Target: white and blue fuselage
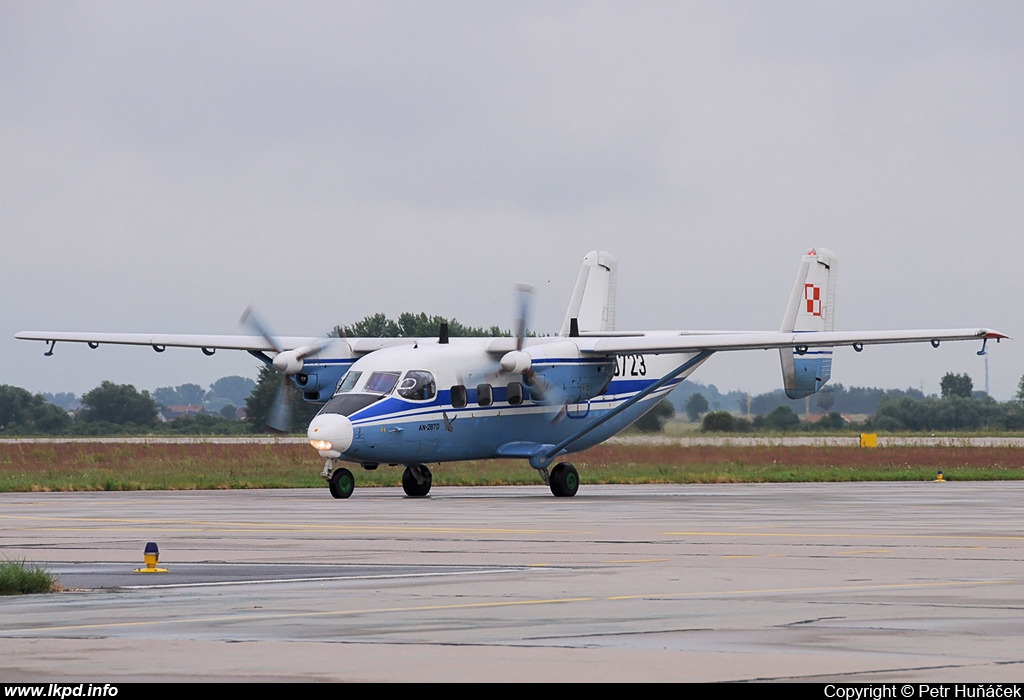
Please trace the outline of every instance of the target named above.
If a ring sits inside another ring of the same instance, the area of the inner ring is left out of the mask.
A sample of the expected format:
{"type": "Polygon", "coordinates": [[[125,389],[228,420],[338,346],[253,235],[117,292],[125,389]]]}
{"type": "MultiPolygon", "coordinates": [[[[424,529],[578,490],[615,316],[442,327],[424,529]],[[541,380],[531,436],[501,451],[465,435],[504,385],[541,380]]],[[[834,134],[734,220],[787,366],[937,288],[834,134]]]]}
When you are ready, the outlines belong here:
{"type": "MultiPolygon", "coordinates": [[[[539,338],[526,342],[533,364],[526,374],[503,371],[498,362],[501,356],[503,340],[475,338],[453,338],[447,343],[430,340],[378,350],[352,362],[336,393],[310,424],[308,435],[323,457],[365,464],[437,462],[508,457],[534,457],[541,446],[553,447],[578,435],[644,391],[696,354],[628,355],[613,356],[591,355],[582,351],[589,339],[539,338]]],[[[699,365],[701,360],[545,460],[530,460],[537,469],[546,466],[555,455],[576,452],[604,441],[642,416],[699,365]]]]}

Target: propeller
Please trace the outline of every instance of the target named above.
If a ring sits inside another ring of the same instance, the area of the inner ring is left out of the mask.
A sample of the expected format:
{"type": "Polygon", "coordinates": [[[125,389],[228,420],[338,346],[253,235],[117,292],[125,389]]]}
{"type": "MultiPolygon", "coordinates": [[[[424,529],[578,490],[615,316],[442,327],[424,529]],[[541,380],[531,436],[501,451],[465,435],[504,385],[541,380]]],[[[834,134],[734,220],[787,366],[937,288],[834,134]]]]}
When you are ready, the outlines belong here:
{"type": "Polygon", "coordinates": [[[521,284],[516,286],[516,290],[518,298],[518,314],[515,320],[516,342],[516,349],[521,350],[528,332],[528,326],[532,308],[534,292],[534,288],[530,286],[521,284]]]}
{"type": "Polygon", "coordinates": [[[525,285],[516,285],[516,291],[518,296],[517,313],[514,323],[516,343],[516,349],[508,352],[501,358],[499,374],[507,373],[522,375],[525,386],[529,387],[534,398],[542,401],[553,399],[551,388],[546,380],[532,369],[532,356],[523,349],[528,332],[535,288],[525,285]]]}
{"type": "Polygon", "coordinates": [[[288,432],[291,427],[292,417],[291,392],[287,386],[289,377],[302,371],[305,357],[315,354],[324,346],[325,340],[319,340],[314,343],[287,351],[277,337],[270,331],[269,327],[250,304],[240,318],[240,324],[254,330],[269,343],[276,353],[271,365],[281,374],[281,382],[268,415],[267,426],[279,432],[288,432]]]}

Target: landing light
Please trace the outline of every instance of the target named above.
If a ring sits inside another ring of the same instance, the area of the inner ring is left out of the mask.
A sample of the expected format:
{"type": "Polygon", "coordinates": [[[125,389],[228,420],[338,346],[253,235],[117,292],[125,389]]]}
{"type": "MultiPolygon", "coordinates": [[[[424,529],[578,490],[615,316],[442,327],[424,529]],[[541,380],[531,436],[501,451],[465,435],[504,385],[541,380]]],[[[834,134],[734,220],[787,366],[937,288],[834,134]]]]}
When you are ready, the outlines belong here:
{"type": "Polygon", "coordinates": [[[332,449],[332,445],[330,441],[324,440],[311,440],[310,443],[313,448],[319,451],[329,451],[332,449]]]}

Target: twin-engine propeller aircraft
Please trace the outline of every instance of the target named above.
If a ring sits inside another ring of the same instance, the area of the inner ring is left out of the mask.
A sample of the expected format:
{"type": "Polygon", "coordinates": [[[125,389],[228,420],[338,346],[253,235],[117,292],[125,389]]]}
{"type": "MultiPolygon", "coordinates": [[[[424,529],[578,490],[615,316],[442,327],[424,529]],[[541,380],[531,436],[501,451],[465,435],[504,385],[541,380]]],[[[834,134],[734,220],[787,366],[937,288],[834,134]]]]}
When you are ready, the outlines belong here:
{"type": "MultiPolygon", "coordinates": [[[[575,496],[580,481],[576,468],[562,458],[607,440],[646,413],[715,352],[778,348],[786,394],[795,399],[815,393],[829,380],[834,346],[851,346],[859,353],[868,344],[929,342],[936,347],[944,340],[983,340],[981,355],[988,340],[1008,337],[989,328],[839,332],[834,330],[836,256],[821,247],[804,254],[779,332],[615,331],[616,260],[607,252],[590,252],[584,259],[560,333],[551,337],[530,337],[527,331],[529,288],[520,288],[521,304],[514,338],[449,338],[446,325],[430,338],[347,338],[275,337],[249,312],[243,318],[258,335],[233,336],[44,332],[21,332],[16,338],[48,341],[48,357],[58,341],[84,342],[94,349],[104,343],[150,346],[159,353],[170,347],[197,347],[210,356],[218,349],[245,350],[275,368],[302,390],[306,401],[324,404],[307,429],[308,440],[326,461],[322,474],[335,498],[350,497],[356,481],[345,463],[371,470],[382,464],[405,467],[401,483],[409,496],[427,496],[433,478],[425,463],[497,458],[527,459],[556,497],[575,496]]],[[[287,426],[283,399],[270,425],[287,426]]]]}

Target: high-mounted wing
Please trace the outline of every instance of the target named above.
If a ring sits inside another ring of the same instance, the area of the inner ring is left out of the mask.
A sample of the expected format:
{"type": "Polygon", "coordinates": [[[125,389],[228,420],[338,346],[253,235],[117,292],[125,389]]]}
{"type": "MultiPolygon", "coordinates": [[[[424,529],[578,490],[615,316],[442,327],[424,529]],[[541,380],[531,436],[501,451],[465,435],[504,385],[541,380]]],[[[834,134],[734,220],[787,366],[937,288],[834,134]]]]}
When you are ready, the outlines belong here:
{"type": "Polygon", "coordinates": [[[593,354],[651,354],[731,351],[738,350],[794,348],[798,353],[803,349],[839,346],[850,346],[859,351],[864,345],[927,342],[936,345],[942,341],[1001,339],[1010,337],[993,329],[982,328],[978,329],[943,329],[921,330],[792,332],[788,333],[768,332],[709,333],[698,335],[687,333],[652,333],[628,337],[580,338],[581,352],[593,354]]]}
{"type": "Polygon", "coordinates": [[[837,258],[830,250],[816,247],[803,255],[779,332],[656,332],[631,335],[590,333],[580,333],[588,339],[580,343],[581,351],[590,355],[655,354],[676,353],[687,354],[760,349],[779,349],[786,394],[794,400],[817,392],[831,378],[832,352],[835,346],[852,346],[860,352],[864,345],[924,342],[931,342],[936,348],[941,341],[983,340],[982,355],[988,338],[998,339],[1009,337],[997,331],[985,328],[838,332],[834,330],[837,268],[837,258]]]}
{"type": "MultiPolygon", "coordinates": [[[[86,343],[95,348],[102,344],[150,346],[159,351],[167,347],[182,347],[199,348],[211,354],[213,350],[276,351],[267,339],[259,335],[201,335],[146,333],[59,332],[47,331],[24,331],[16,334],[16,339],[29,340],[38,340],[50,343],[61,342],[71,342],[86,343]]],[[[315,337],[280,337],[279,341],[286,350],[307,346],[322,339],[315,337]]]]}

